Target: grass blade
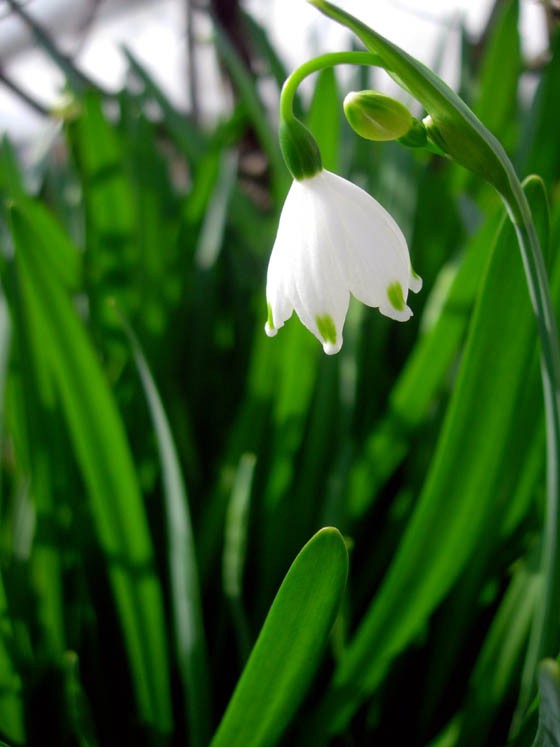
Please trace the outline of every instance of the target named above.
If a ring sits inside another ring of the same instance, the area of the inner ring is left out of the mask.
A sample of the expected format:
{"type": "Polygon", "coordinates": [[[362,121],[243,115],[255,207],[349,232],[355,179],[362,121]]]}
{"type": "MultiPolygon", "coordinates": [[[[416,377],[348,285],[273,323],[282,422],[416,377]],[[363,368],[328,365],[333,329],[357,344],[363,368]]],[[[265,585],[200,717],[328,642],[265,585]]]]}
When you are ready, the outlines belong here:
{"type": "Polygon", "coordinates": [[[207,744],[210,732],[210,701],[207,656],[194,540],[186,490],[172,433],[154,380],[137,339],[128,325],[123,319],[123,325],[127,333],[149,408],[156,436],[162,471],[167,524],[168,553],[177,655],[186,698],[185,710],[188,715],[188,730],[193,747],[201,747],[207,744]]]}
{"type": "Polygon", "coordinates": [[[247,547],[249,523],[249,507],[252,483],[256,461],[254,454],[244,454],[241,458],[236,475],[226,516],[222,571],[224,592],[231,605],[233,622],[236,628],[241,657],[244,662],[249,654],[250,645],[249,630],[242,599],[243,573],[247,547]]]}

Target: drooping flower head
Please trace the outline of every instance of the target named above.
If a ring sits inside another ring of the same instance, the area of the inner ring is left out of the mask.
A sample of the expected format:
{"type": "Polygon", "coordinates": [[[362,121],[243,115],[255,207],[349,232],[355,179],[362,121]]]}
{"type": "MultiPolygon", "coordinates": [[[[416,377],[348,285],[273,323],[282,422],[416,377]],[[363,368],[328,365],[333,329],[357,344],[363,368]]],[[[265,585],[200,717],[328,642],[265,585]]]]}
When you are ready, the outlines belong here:
{"type": "MultiPolygon", "coordinates": [[[[295,310],[301,321],[319,340],[327,354],[337,353],[343,344],[343,327],[351,294],[366,305],[379,308],[381,313],[398,321],[407,321],[413,314],[407,302],[409,289],[415,292],[421,289],[422,281],[412,270],[406,240],[395,221],[379,203],[361,188],[322,167],[319,150],[310,132],[284,106],[281,117],[280,140],[285,161],[294,178],[283,208],[268,268],[266,293],[268,314],[265,332],[273,337],[295,310]]],[[[383,139],[387,139],[388,128],[398,119],[398,138],[406,132],[401,111],[392,106],[388,118],[384,118],[383,139]]],[[[354,107],[369,101],[354,94],[354,107]]],[[[360,122],[370,127],[371,115],[369,110],[366,118],[360,116],[360,122]]],[[[376,99],[376,130],[382,104],[376,99]]]]}
{"type": "Polygon", "coordinates": [[[412,270],[406,241],[396,222],[376,200],[356,185],[322,168],[313,176],[293,182],[284,205],[268,269],[266,294],[268,306],[267,334],[273,336],[295,310],[301,321],[319,340],[327,354],[337,353],[342,345],[342,332],[351,294],[366,305],[379,308],[381,313],[398,321],[407,321],[413,313],[406,304],[409,290],[416,292],[421,288],[421,280],[412,270]]]}

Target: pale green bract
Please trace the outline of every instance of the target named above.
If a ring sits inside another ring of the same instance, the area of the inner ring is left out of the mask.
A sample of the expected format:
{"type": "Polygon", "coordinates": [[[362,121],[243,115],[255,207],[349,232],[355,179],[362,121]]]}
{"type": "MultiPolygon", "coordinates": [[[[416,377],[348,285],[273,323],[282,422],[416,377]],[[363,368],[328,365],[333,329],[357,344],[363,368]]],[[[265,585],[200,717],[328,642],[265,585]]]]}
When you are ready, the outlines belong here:
{"type": "Polygon", "coordinates": [[[356,185],[337,175],[323,169],[312,176],[293,182],[282,211],[277,235],[268,267],[267,288],[268,319],[265,328],[268,335],[273,337],[295,310],[302,323],[319,339],[328,355],[339,352],[343,341],[343,327],[351,294],[366,305],[379,308],[382,314],[399,321],[406,321],[413,315],[406,303],[409,290],[420,291],[422,280],[412,271],[406,239],[392,217],[375,199],[356,185]]]}

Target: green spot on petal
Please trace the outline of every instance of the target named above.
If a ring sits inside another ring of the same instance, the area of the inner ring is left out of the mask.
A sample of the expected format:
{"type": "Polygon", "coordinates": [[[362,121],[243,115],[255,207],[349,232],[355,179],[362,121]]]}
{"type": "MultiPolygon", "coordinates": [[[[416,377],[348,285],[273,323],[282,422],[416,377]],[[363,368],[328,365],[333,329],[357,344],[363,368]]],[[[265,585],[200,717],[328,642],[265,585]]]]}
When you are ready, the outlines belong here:
{"type": "Polygon", "coordinates": [[[331,316],[327,314],[316,317],[316,322],[319,333],[325,342],[328,343],[336,344],[337,334],[334,322],[331,316]]]}
{"type": "Polygon", "coordinates": [[[274,329],[273,317],[272,310],[270,303],[267,303],[267,324],[270,329],[274,329]]]}
{"type": "Polygon", "coordinates": [[[399,282],[396,282],[389,285],[387,289],[387,296],[390,303],[393,308],[398,311],[403,311],[405,307],[405,302],[402,288],[399,282]]]}

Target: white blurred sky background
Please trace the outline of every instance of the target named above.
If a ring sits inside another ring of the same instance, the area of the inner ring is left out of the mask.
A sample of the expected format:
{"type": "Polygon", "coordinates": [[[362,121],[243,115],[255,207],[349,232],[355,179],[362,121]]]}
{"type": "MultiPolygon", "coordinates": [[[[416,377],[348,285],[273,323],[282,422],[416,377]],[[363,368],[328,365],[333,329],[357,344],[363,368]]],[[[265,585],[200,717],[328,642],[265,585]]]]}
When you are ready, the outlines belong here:
{"type": "MultiPolygon", "coordinates": [[[[108,89],[116,90],[122,85],[127,67],[121,46],[126,45],[145,66],[178,106],[185,109],[189,107],[185,48],[186,28],[186,0],[103,0],[91,24],[86,24],[91,4],[88,0],[27,0],[25,9],[45,27],[65,52],[72,54],[80,69],[108,89]]],[[[339,0],[338,4],[374,27],[383,34],[429,65],[433,63],[438,48],[445,39],[443,76],[452,87],[457,82],[459,51],[459,19],[463,19],[469,33],[476,37],[484,27],[491,8],[491,0],[339,0]]],[[[350,35],[340,26],[325,18],[303,0],[245,0],[244,7],[265,26],[273,43],[290,69],[315,54],[347,48],[350,35]]],[[[0,0],[0,65],[4,73],[49,108],[61,102],[62,77],[42,51],[36,48],[22,22],[10,14],[5,0],[0,0]]],[[[209,39],[212,29],[203,14],[196,12],[194,30],[197,41],[197,67],[204,80],[200,102],[202,115],[208,119],[218,114],[223,103],[223,97],[209,39]]],[[[0,82],[0,130],[22,143],[39,134],[48,124],[0,82]]],[[[544,13],[536,0],[521,0],[520,28],[525,56],[532,57],[542,52],[546,44],[544,13]]]]}

